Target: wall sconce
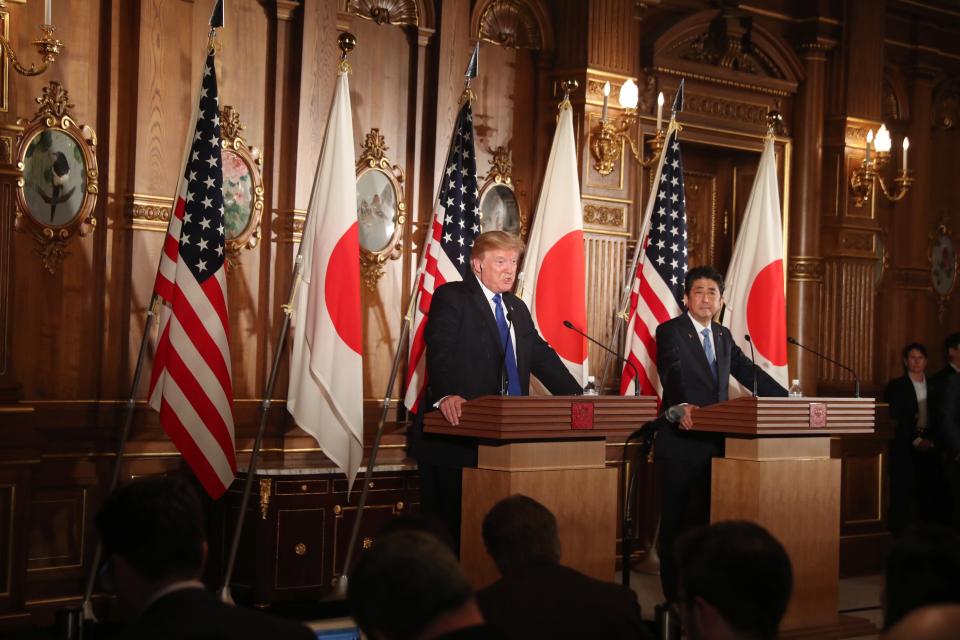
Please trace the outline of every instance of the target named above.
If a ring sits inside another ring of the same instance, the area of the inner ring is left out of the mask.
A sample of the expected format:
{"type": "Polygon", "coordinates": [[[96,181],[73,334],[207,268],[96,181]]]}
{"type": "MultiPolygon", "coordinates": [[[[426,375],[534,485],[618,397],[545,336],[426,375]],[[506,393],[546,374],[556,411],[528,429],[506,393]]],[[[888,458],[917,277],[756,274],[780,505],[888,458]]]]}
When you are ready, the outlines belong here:
{"type": "MultiPolygon", "coordinates": [[[[9,60],[15,70],[19,73],[26,76],[33,76],[41,74],[55,61],[63,44],[54,35],[55,28],[52,24],[52,0],[45,0],[45,23],[40,26],[42,37],[33,42],[41,58],[40,67],[34,64],[27,68],[20,63],[9,41],[0,32],[0,49],[9,60]]],[[[0,0],[0,22],[6,22],[9,18],[5,0],[0,0]]]]}
{"type": "Polygon", "coordinates": [[[638,119],[636,110],[639,99],[639,90],[633,79],[628,79],[621,87],[618,98],[623,113],[618,120],[609,120],[607,116],[610,83],[606,82],[603,89],[604,97],[600,123],[591,137],[591,151],[596,160],[594,167],[600,174],[605,176],[610,174],[620,156],[623,142],[627,142],[634,158],[645,169],[658,161],[664,141],[664,132],[662,128],[662,114],[664,98],[662,92],[658,96],[658,103],[656,136],[647,142],[650,148],[650,157],[644,158],[640,143],[631,138],[630,131],[638,119]]]}
{"type": "Polygon", "coordinates": [[[908,171],[908,158],[909,140],[906,136],[903,142],[901,171],[894,177],[895,191],[891,192],[881,173],[890,162],[892,144],[890,135],[885,125],[881,125],[875,137],[872,129],[867,134],[866,154],[859,168],[855,169],[851,175],[850,184],[855,206],[860,207],[869,200],[875,189],[875,184],[879,184],[881,194],[891,202],[896,202],[904,198],[914,181],[908,171]]]}

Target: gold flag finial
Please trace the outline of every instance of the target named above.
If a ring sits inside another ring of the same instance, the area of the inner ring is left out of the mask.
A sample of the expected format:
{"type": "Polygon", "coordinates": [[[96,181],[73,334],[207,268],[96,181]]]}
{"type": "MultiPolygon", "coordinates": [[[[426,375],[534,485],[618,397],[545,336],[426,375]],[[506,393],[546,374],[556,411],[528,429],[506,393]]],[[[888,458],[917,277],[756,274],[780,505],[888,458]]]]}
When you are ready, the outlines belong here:
{"type": "Polygon", "coordinates": [[[338,46],[341,51],[341,56],[339,64],[340,73],[351,73],[351,68],[346,59],[348,54],[356,47],[357,39],[352,33],[344,32],[338,38],[338,46]]]}

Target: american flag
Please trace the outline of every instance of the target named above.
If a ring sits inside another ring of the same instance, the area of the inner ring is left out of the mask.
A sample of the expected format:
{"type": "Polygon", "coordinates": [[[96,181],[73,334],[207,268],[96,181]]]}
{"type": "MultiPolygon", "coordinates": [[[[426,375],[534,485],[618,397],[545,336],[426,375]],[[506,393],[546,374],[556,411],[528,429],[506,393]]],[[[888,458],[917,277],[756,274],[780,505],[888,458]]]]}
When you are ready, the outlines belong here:
{"type": "MultiPolygon", "coordinates": [[[[684,178],[676,125],[672,121],[667,133],[663,156],[653,183],[657,185],[648,207],[652,207],[648,232],[643,240],[643,254],[637,267],[631,292],[625,350],[627,359],[639,370],[641,394],[661,396],[661,386],[656,367],[656,352],[655,331],[659,324],[681,314],[684,280],[687,269],[687,228],[685,212],[684,178]]],[[[625,365],[621,380],[621,395],[633,391],[633,370],[625,365]]]]}
{"type": "Polygon", "coordinates": [[[412,413],[417,411],[426,383],[424,330],[427,321],[433,293],[436,288],[447,282],[462,280],[469,269],[469,258],[474,239],[480,232],[479,194],[474,146],[472,108],[471,102],[468,98],[463,103],[458,114],[436,206],[430,235],[424,254],[424,262],[417,292],[418,299],[412,326],[406,385],[405,405],[412,413]]]}
{"type": "Polygon", "coordinates": [[[150,405],[160,413],[160,422],[208,493],[215,499],[223,494],[234,478],[236,469],[232,399],[231,361],[228,340],[228,321],[224,259],[223,181],[217,85],[213,50],[206,58],[194,133],[186,161],[185,171],[178,184],[178,195],[164,244],[154,292],[163,303],[160,315],[159,338],[150,382],[150,405]]]}

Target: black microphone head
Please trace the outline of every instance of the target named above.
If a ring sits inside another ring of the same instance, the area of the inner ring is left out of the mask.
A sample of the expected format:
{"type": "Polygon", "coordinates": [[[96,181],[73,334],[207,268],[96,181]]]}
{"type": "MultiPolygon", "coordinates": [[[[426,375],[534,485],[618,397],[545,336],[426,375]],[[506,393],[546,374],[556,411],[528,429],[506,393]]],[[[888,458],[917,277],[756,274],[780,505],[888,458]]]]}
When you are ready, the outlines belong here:
{"type": "Polygon", "coordinates": [[[751,338],[749,334],[745,334],[744,337],[744,339],[748,342],[752,342],[751,338]]]}
{"type": "Polygon", "coordinates": [[[568,320],[563,320],[563,325],[567,328],[571,329],[575,329],[574,325],[568,320]]]}
{"type": "Polygon", "coordinates": [[[787,342],[791,344],[799,344],[794,337],[790,336],[787,337],[787,342]]]}

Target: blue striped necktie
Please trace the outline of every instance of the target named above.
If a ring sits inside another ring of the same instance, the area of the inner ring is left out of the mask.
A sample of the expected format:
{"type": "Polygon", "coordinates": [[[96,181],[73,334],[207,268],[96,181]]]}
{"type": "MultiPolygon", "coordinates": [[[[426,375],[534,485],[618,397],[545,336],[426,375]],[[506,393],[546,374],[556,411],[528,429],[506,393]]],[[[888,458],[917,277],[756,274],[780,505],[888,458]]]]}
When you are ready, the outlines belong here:
{"type": "Polygon", "coordinates": [[[500,344],[505,346],[505,350],[504,365],[506,370],[507,380],[507,391],[509,396],[517,396],[522,395],[519,379],[519,375],[511,338],[509,333],[509,329],[503,309],[501,301],[501,294],[497,293],[492,297],[495,304],[495,317],[500,336],[500,344]]]}

